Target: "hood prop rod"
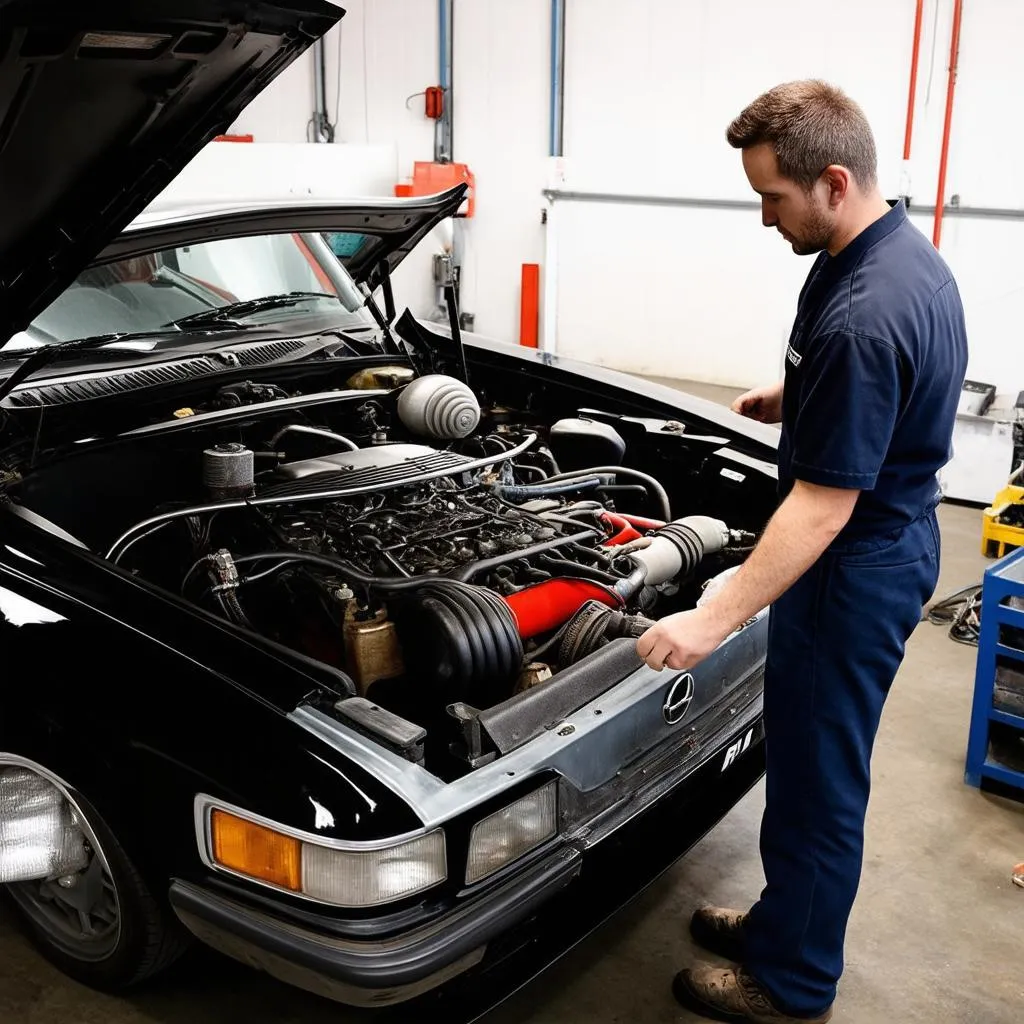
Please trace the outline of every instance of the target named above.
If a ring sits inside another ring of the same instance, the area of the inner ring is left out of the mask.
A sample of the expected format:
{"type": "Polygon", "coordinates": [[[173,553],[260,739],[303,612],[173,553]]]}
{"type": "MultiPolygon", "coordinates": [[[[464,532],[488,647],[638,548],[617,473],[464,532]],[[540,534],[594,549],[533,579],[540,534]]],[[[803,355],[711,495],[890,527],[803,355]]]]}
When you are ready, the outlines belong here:
{"type": "Polygon", "coordinates": [[[381,275],[381,285],[385,303],[385,311],[388,323],[394,322],[396,315],[396,309],[390,271],[390,263],[386,258],[381,260],[378,265],[378,269],[381,275]]]}
{"type": "Polygon", "coordinates": [[[452,340],[455,345],[462,379],[464,383],[469,384],[469,378],[464,345],[462,338],[454,284],[449,284],[444,287],[444,292],[447,308],[452,340]]]}

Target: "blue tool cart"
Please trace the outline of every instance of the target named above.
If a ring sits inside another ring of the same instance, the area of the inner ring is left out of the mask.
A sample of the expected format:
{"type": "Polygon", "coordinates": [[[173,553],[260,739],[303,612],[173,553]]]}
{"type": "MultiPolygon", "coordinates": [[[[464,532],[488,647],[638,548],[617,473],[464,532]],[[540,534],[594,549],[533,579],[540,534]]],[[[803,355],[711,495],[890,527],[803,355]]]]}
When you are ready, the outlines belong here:
{"type": "Polygon", "coordinates": [[[983,779],[989,779],[1024,790],[1024,548],[1019,548],[991,566],[984,574],[980,614],[980,625],[973,706],[966,761],[965,780],[969,785],[980,786],[983,779]]]}

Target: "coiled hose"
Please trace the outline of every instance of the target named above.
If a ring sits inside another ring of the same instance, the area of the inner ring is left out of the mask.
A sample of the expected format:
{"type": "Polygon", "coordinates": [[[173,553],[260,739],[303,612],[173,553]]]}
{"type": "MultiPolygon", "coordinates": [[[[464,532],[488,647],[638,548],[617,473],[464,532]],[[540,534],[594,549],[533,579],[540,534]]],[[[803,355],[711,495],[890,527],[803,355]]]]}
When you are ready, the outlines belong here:
{"type": "Polygon", "coordinates": [[[443,692],[443,698],[447,703],[463,701],[488,707],[506,698],[520,672],[524,656],[523,642],[511,609],[500,597],[485,588],[463,583],[441,580],[422,584],[412,593],[398,602],[395,617],[406,658],[416,665],[417,673],[443,692]]]}
{"type": "Polygon", "coordinates": [[[558,663],[564,667],[581,660],[613,640],[626,637],[638,638],[649,628],[654,625],[654,621],[638,615],[629,615],[606,606],[596,601],[587,601],[566,624],[561,634],[558,650],[558,663]]]}

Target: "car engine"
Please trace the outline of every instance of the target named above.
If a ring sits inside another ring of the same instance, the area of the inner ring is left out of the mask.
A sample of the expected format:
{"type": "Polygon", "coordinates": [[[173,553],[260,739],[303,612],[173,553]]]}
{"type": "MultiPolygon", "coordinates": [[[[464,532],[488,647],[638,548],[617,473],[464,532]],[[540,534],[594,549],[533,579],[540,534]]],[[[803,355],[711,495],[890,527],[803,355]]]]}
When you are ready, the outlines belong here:
{"type": "Polygon", "coordinates": [[[433,375],[416,379],[399,392],[391,425],[378,407],[362,408],[359,431],[343,432],[296,417],[268,433],[256,416],[238,441],[219,441],[199,451],[198,503],[162,509],[121,536],[109,553],[116,562],[154,543],[141,541],[167,526],[160,549],[167,574],[180,564],[174,585],[184,597],[303,655],[335,667],[350,680],[353,694],[442,736],[458,708],[486,709],[544,684],[618,637],[637,637],[662,615],[692,606],[709,580],[743,560],[755,537],[709,515],[672,516],[668,495],[655,477],[626,465],[626,443],[613,426],[585,416],[533,423],[481,408],[472,390],[455,378],[433,375]]]}

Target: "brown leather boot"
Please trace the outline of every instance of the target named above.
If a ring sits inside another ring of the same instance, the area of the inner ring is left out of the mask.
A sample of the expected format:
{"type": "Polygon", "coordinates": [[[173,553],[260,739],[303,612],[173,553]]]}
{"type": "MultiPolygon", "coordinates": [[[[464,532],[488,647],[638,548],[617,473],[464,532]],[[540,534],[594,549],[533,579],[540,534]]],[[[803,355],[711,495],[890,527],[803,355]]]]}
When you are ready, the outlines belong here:
{"type": "Polygon", "coordinates": [[[680,971],[674,978],[672,989],[677,1002],[692,1012],[711,1019],[726,1022],[752,1022],[756,1024],[825,1024],[833,1017],[831,1007],[821,1015],[811,1018],[795,1017],[776,1010],[764,989],[741,967],[724,969],[699,964],[696,968],[680,971]]]}
{"type": "Polygon", "coordinates": [[[747,916],[744,912],[711,906],[704,906],[693,913],[690,923],[690,932],[695,942],[703,948],[733,962],[739,963],[744,960],[745,946],[743,927],[747,916]]]}

